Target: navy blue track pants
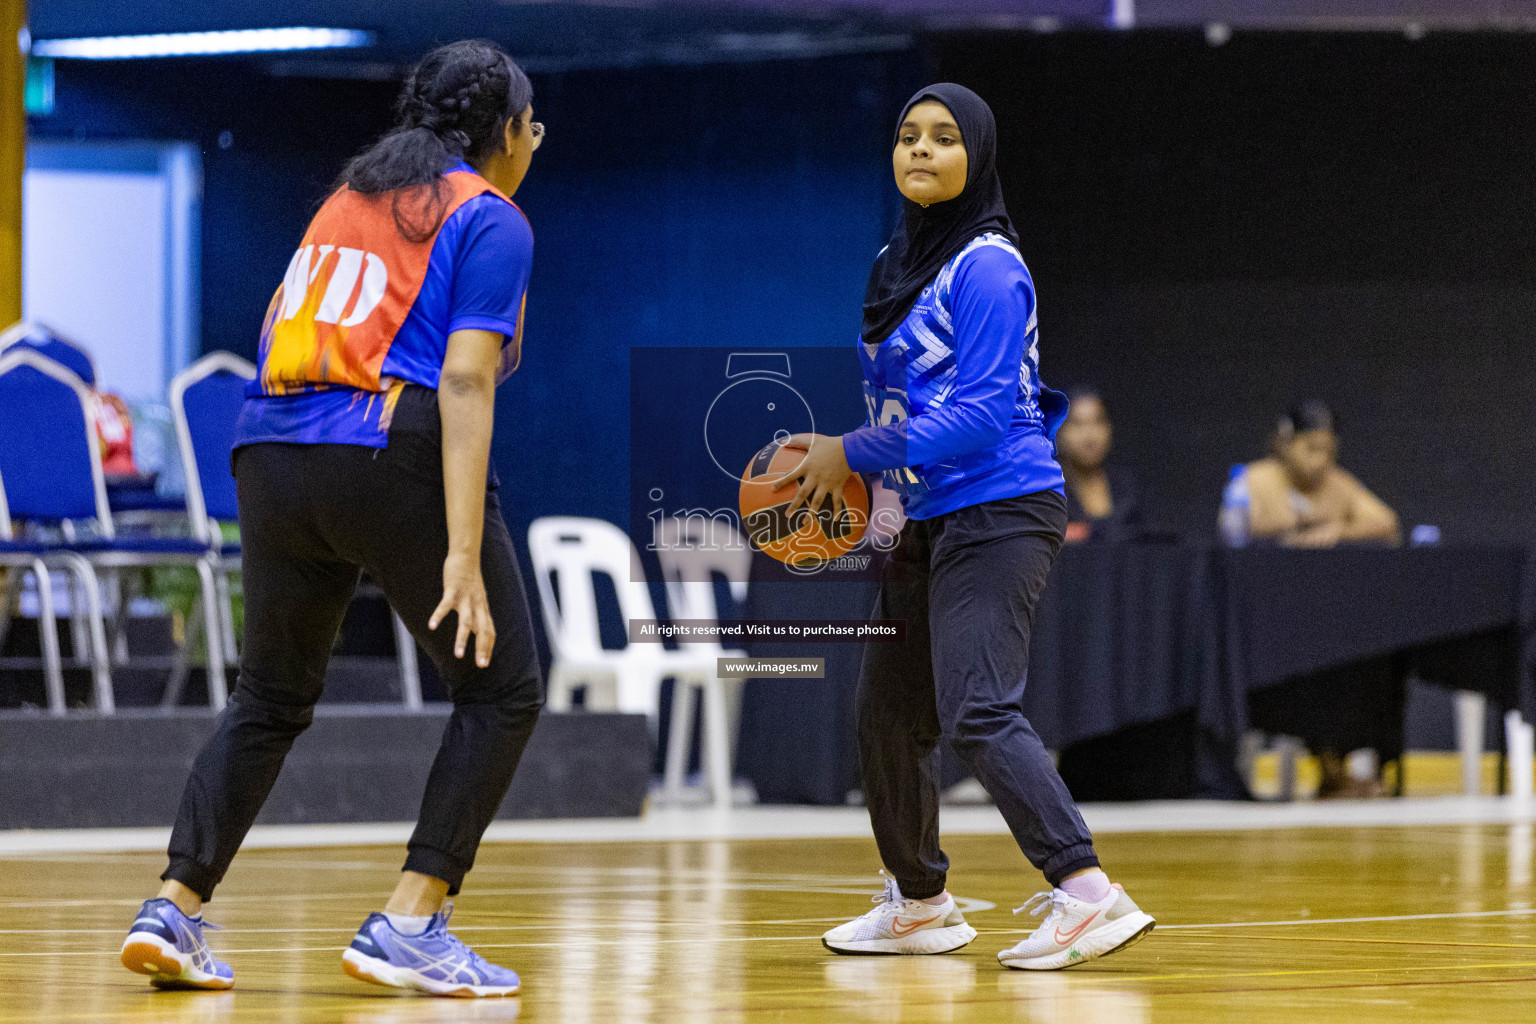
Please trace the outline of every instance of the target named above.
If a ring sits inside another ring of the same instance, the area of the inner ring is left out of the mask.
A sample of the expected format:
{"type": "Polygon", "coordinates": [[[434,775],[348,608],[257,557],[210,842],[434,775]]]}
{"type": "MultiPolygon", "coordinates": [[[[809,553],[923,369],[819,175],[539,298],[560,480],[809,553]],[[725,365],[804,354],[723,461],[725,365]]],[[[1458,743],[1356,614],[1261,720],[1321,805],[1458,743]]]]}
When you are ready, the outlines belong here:
{"type": "Polygon", "coordinates": [[[1034,609],[1063,540],[1067,516],[1065,499],[1056,491],[1046,491],[979,504],[925,520],[909,520],[884,567],[873,618],[907,620],[906,642],[867,644],[858,685],[857,725],[864,794],[883,862],[908,898],[928,898],[945,890],[948,860],[939,845],[939,738],[943,735],[992,797],[1026,857],[1054,885],[1073,872],[1098,865],[1090,835],[1049,753],[1021,711],[1034,609]]]}

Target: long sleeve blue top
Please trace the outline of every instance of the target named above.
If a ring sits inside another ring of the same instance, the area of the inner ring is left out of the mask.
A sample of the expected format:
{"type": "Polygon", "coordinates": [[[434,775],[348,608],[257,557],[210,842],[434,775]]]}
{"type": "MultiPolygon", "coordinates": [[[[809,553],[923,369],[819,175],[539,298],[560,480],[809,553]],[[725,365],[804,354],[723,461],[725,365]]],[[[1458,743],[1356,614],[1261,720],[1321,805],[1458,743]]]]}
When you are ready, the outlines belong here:
{"type": "Polygon", "coordinates": [[[1030,275],[1017,249],[1001,234],[986,234],[973,240],[941,269],[897,329],[879,345],[858,344],[870,424],[843,436],[848,466],[858,472],[884,471],[885,484],[899,492],[908,517],[926,519],[982,502],[1052,489],[1064,492],[1063,474],[1054,456],[1054,435],[1066,413],[1066,399],[1040,383],[1035,293],[1030,275]]]}

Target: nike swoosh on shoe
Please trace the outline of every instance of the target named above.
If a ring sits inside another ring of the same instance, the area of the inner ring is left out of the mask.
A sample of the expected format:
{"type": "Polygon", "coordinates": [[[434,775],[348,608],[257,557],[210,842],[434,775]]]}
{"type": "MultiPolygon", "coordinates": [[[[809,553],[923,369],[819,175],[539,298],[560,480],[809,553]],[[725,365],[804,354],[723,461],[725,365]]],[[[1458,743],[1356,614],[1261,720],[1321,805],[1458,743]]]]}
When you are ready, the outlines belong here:
{"type": "Polygon", "coordinates": [[[1055,941],[1062,945],[1069,945],[1079,937],[1099,914],[1096,910],[1095,913],[1088,918],[1064,937],[1058,925],[1055,930],[1055,941]]]}
{"type": "Polygon", "coordinates": [[[933,922],[939,920],[942,915],[936,915],[932,917],[915,923],[903,929],[899,921],[893,921],[891,927],[894,934],[898,936],[905,936],[925,925],[933,922]]]}

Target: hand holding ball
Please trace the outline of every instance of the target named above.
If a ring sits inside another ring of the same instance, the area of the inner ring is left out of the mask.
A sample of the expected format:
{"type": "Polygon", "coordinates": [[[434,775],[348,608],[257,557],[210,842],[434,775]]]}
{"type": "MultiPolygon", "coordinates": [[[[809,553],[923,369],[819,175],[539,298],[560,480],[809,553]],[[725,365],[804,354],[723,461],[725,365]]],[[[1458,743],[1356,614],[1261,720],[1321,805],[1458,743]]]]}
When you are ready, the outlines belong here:
{"type": "Polygon", "coordinates": [[[860,542],[869,524],[870,501],[862,478],[848,471],[840,450],[840,439],[810,434],[800,434],[768,444],[755,455],[743,474],[739,498],[742,520],[752,545],[778,560],[800,568],[815,567],[851,551],[860,542]],[[819,492],[822,498],[817,507],[810,507],[819,492]],[[845,474],[840,489],[835,478],[845,474]]]}

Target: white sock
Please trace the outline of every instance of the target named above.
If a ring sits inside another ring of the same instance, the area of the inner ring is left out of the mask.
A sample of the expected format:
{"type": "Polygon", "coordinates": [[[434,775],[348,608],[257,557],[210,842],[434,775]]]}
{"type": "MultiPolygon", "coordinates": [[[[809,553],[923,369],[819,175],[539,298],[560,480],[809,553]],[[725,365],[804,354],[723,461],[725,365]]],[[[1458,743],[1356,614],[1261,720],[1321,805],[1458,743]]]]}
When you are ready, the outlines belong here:
{"type": "Polygon", "coordinates": [[[1108,877],[1101,869],[1096,868],[1061,882],[1059,888],[1078,900],[1089,903],[1099,903],[1106,899],[1112,890],[1108,877]]]}
{"type": "Polygon", "coordinates": [[[433,915],[419,916],[403,915],[385,911],[384,915],[395,930],[402,935],[418,935],[425,931],[431,922],[433,915]]]}

